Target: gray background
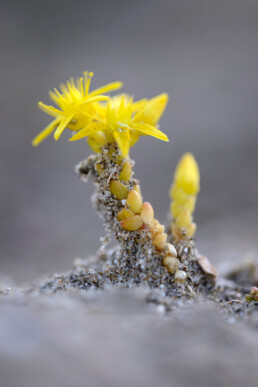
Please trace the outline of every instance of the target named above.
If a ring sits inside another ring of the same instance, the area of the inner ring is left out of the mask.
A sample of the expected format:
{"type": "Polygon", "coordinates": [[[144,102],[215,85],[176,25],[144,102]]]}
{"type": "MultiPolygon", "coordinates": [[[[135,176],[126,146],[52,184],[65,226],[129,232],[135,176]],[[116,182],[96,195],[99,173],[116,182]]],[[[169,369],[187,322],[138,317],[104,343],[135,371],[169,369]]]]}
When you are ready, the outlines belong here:
{"type": "Polygon", "coordinates": [[[37,100],[48,102],[48,91],[72,76],[78,77],[86,69],[94,71],[93,88],[118,79],[124,82],[124,91],[134,94],[136,98],[151,97],[165,91],[170,94],[170,102],[161,123],[161,129],[167,133],[171,141],[166,143],[150,138],[141,139],[130,154],[136,161],[136,175],[140,180],[145,199],[151,202],[160,221],[165,221],[169,205],[168,191],[176,164],[183,152],[191,150],[200,164],[202,187],[196,211],[198,247],[216,262],[228,259],[242,259],[247,253],[256,254],[257,243],[258,189],[257,169],[258,111],[257,107],[258,85],[258,2],[254,0],[198,0],[88,1],[45,1],[0,1],[1,81],[0,97],[1,119],[0,167],[0,275],[21,283],[44,273],[70,269],[74,256],[86,257],[98,249],[100,236],[104,234],[101,223],[92,209],[90,198],[94,185],[81,183],[73,171],[74,165],[91,153],[84,142],[68,143],[66,135],[56,144],[51,137],[35,150],[31,145],[32,138],[47,125],[51,118],[37,109],[37,100]]]}

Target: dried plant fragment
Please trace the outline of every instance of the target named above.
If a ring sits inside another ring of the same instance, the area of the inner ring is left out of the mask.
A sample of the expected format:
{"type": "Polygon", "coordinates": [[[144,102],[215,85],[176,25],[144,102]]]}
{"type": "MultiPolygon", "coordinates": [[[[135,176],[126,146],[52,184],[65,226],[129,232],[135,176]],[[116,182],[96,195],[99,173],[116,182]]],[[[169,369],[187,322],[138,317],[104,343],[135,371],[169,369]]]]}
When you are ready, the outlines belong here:
{"type": "Polygon", "coordinates": [[[202,256],[198,258],[197,261],[204,273],[205,273],[214,277],[217,277],[219,273],[217,269],[213,266],[207,258],[208,257],[202,256]]]}

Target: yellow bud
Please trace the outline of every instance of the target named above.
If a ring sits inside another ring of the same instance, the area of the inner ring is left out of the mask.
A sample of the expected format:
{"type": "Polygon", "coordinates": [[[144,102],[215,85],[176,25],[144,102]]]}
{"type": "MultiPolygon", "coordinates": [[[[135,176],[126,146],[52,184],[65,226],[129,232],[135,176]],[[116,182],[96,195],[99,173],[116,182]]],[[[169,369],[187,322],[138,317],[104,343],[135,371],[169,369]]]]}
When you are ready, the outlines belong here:
{"type": "Polygon", "coordinates": [[[167,234],[165,233],[160,233],[156,235],[153,240],[153,244],[160,250],[164,249],[164,248],[166,244],[167,238],[167,234]]]}
{"type": "Polygon", "coordinates": [[[186,193],[191,195],[195,195],[199,192],[200,178],[198,165],[194,157],[191,153],[186,153],[180,160],[175,172],[174,181],[176,182],[177,186],[182,188],[186,193]]]}
{"type": "Polygon", "coordinates": [[[171,274],[174,274],[177,270],[179,266],[179,262],[180,263],[178,259],[174,257],[173,257],[168,256],[163,259],[163,264],[171,274]]]}
{"type": "Polygon", "coordinates": [[[153,208],[149,202],[144,202],[142,207],[141,216],[142,219],[145,224],[152,225],[154,218],[154,212],[153,208]]]}
{"type": "Polygon", "coordinates": [[[121,200],[126,199],[129,191],[127,187],[122,183],[118,180],[111,180],[110,185],[110,191],[117,199],[121,200]]]}
{"type": "Polygon", "coordinates": [[[130,181],[132,174],[132,168],[130,163],[129,162],[125,162],[125,164],[124,164],[121,172],[119,176],[119,180],[126,181],[126,182],[130,181]]]}
{"type": "Polygon", "coordinates": [[[89,135],[87,140],[90,147],[94,152],[99,153],[101,152],[101,147],[105,145],[107,142],[105,134],[102,132],[100,131],[89,135]]]}
{"type": "Polygon", "coordinates": [[[131,210],[135,213],[140,213],[142,208],[142,198],[140,194],[136,191],[135,190],[131,190],[128,195],[127,200],[126,202],[130,210],[131,210]]]}
{"type": "Polygon", "coordinates": [[[192,222],[192,218],[190,212],[188,210],[184,210],[180,212],[180,213],[176,219],[175,225],[180,229],[187,228],[192,222]]]}
{"type": "Polygon", "coordinates": [[[129,218],[135,215],[131,210],[124,208],[123,209],[119,211],[117,215],[119,219],[119,220],[123,220],[127,218],[129,218]]]}
{"type": "Polygon", "coordinates": [[[186,152],[183,156],[177,166],[174,177],[174,181],[170,191],[170,195],[173,200],[171,204],[170,210],[173,217],[173,222],[171,226],[171,230],[175,239],[178,240],[190,238],[195,234],[196,225],[191,223],[193,222],[192,215],[195,209],[196,197],[200,187],[200,178],[198,165],[192,154],[186,152]]]}
{"type": "Polygon", "coordinates": [[[187,276],[186,272],[179,270],[177,270],[175,274],[175,281],[180,282],[184,282],[186,280],[187,276]]]}
{"type": "Polygon", "coordinates": [[[141,217],[139,215],[135,215],[131,217],[120,221],[120,224],[122,228],[127,230],[130,231],[135,231],[141,228],[143,224],[141,217]]]}

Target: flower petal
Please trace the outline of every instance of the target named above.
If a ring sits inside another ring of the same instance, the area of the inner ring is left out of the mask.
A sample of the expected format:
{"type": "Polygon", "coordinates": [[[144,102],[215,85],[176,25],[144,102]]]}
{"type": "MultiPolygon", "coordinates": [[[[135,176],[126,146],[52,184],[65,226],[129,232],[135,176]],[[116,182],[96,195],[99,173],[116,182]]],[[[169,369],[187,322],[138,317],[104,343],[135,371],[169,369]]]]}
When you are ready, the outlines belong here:
{"type": "Polygon", "coordinates": [[[106,101],[110,98],[104,95],[98,95],[96,96],[87,98],[83,103],[82,101],[82,105],[83,105],[94,102],[102,101],[106,101]]]}
{"type": "Polygon", "coordinates": [[[40,102],[38,102],[38,107],[44,112],[52,116],[56,117],[60,115],[64,115],[64,113],[60,110],[57,109],[52,106],[45,105],[44,103],[40,102]]]}
{"type": "Polygon", "coordinates": [[[41,142],[53,132],[56,127],[60,122],[60,120],[62,119],[58,118],[54,120],[42,131],[33,139],[32,144],[34,147],[38,146],[41,142]]]}
{"type": "Polygon", "coordinates": [[[146,99],[141,99],[141,100],[133,102],[132,107],[132,112],[138,111],[144,108],[146,104],[149,101],[146,99]]]}
{"type": "Polygon", "coordinates": [[[123,83],[121,82],[113,82],[94,90],[95,91],[90,92],[90,96],[94,96],[100,94],[104,94],[110,91],[116,90],[121,88],[123,85],[123,83]]]}
{"type": "Polygon", "coordinates": [[[135,145],[135,143],[139,140],[140,134],[134,131],[130,131],[130,148],[135,145]]]}
{"type": "Polygon", "coordinates": [[[120,104],[118,109],[118,113],[119,121],[121,122],[128,123],[131,121],[132,107],[132,98],[126,101],[124,96],[122,96],[120,104]]]}
{"type": "Polygon", "coordinates": [[[67,125],[73,117],[72,115],[71,115],[67,117],[62,120],[59,125],[54,134],[54,137],[56,141],[58,140],[65,129],[67,125]]]}
{"type": "Polygon", "coordinates": [[[144,135],[149,135],[157,138],[164,141],[169,141],[168,137],[161,131],[154,126],[149,124],[143,123],[135,123],[131,125],[132,129],[136,131],[137,132],[139,132],[144,135]]]}
{"type": "Polygon", "coordinates": [[[86,71],[83,73],[84,77],[84,87],[85,91],[84,89],[85,96],[88,96],[91,82],[92,77],[94,76],[93,72],[90,72],[86,71]]]}
{"type": "Polygon", "coordinates": [[[128,155],[130,146],[130,137],[129,132],[128,130],[125,130],[121,131],[115,131],[114,130],[113,135],[120,149],[123,156],[125,157],[128,155]]]}
{"type": "Polygon", "coordinates": [[[166,107],[169,98],[167,94],[163,93],[153,98],[147,102],[143,109],[138,112],[134,117],[133,120],[136,124],[136,122],[141,122],[146,123],[152,125],[156,125],[158,122],[166,107]]]}
{"type": "Polygon", "coordinates": [[[71,141],[76,141],[80,139],[90,135],[94,133],[99,131],[106,130],[107,128],[107,126],[105,124],[96,122],[95,122],[88,124],[88,125],[79,131],[72,137],[68,140],[71,141]]]}

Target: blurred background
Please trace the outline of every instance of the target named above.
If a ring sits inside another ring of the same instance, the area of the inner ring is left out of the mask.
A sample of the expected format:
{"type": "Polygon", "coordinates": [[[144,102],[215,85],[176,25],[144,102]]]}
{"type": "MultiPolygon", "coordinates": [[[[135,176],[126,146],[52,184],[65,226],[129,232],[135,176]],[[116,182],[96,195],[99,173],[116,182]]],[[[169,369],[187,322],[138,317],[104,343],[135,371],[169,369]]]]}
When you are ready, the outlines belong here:
{"type": "Polygon", "coordinates": [[[85,257],[94,253],[99,246],[99,238],[105,234],[102,225],[91,206],[92,183],[83,184],[74,173],[74,166],[91,153],[84,141],[69,144],[65,135],[56,143],[51,137],[34,150],[31,145],[32,138],[50,122],[51,118],[40,111],[36,106],[39,99],[48,104],[48,91],[73,76],[79,77],[85,69],[94,71],[93,88],[112,81],[120,80],[124,82],[124,91],[133,94],[136,98],[151,97],[162,92],[169,92],[170,102],[161,122],[161,129],[169,135],[170,144],[150,138],[141,139],[132,150],[131,155],[136,161],[135,173],[141,182],[144,198],[152,203],[159,221],[165,222],[169,206],[168,192],[176,164],[184,151],[193,152],[200,166],[202,184],[195,215],[198,226],[197,236],[199,249],[216,263],[228,259],[237,260],[257,252],[258,182],[257,176],[258,156],[257,146],[258,142],[258,0],[191,0],[71,1],[8,1],[0,0],[0,51],[1,55],[0,90],[1,125],[0,162],[0,276],[20,284],[42,274],[69,270],[75,257],[85,257]]]}

